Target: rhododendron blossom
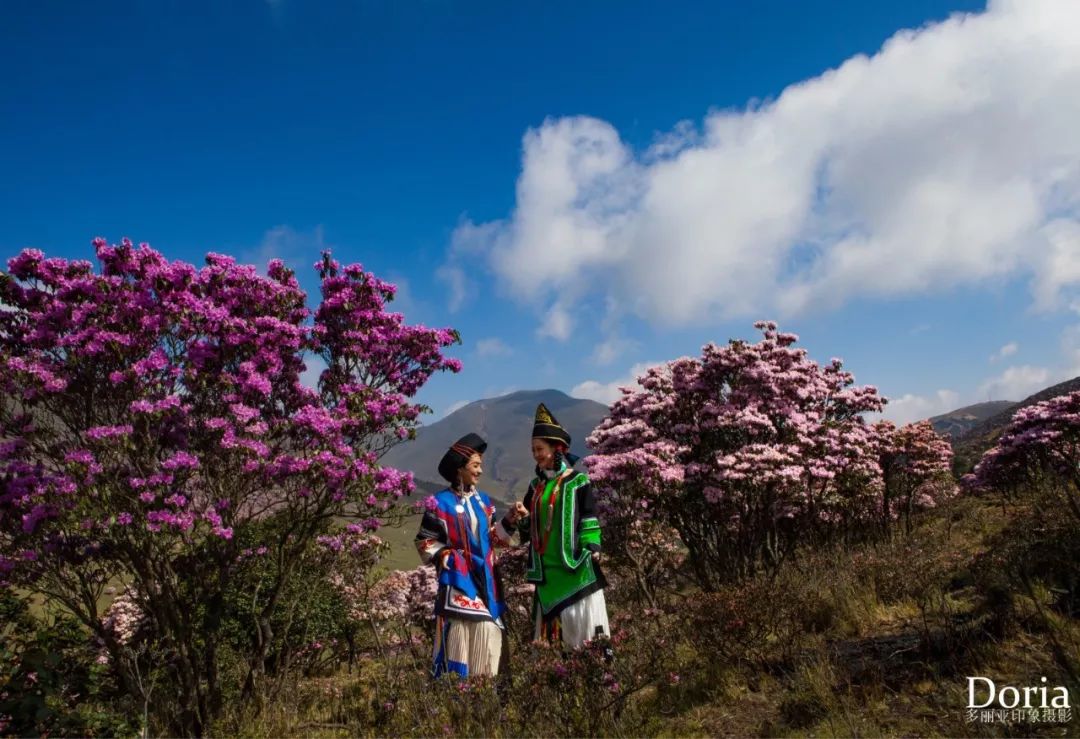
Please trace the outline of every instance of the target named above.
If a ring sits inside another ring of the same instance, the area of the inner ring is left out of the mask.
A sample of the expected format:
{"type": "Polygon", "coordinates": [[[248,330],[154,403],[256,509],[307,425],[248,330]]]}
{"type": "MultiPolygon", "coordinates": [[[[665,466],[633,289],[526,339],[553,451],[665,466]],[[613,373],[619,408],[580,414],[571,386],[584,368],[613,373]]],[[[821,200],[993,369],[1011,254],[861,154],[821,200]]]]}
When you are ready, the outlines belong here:
{"type": "Polygon", "coordinates": [[[1051,398],[1018,410],[994,447],[986,452],[971,474],[963,480],[967,486],[977,490],[997,489],[1009,495],[1021,489],[1042,487],[1059,497],[1065,508],[1080,521],[1080,390],[1071,393],[1051,398]]]}
{"type": "MultiPolygon", "coordinates": [[[[203,671],[213,668],[215,627],[202,607],[227,588],[241,548],[252,549],[254,524],[275,558],[271,589],[280,589],[303,551],[342,517],[377,523],[413,485],[411,475],[379,467],[378,458],[390,445],[412,433],[424,408],[411,399],[434,372],[461,368],[442,351],[458,340],[455,330],[406,325],[401,314],[386,310],[396,288],[355,265],[342,267],[328,253],[315,265],[321,279],[321,303],[312,311],[292,272],[279,260],[270,261],[265,274],[212,252],[202,267],[168,259],[144,243],[111,245],[99,238],[94,244],[99,269],[87,261],[50,258],[30,248],[9,261],[0,281],[0,381],[6,401],[0,405],[0,583],[65,594],[89,628],[100,630],[102,617],[92,605],[110,579],[125,581],[156,604],[155,626],[187,662],[176,672],[185,732],[205,731],[215,699],[201,698],[200,682],[221,687],[203,671]],[[314,390],[300,378],[313,356],[326,365],[314,390]]],[[[253,640],[252,666],[266,641],[253,640]]],[[[277,598],[267,597],[266,609],[277,608],[277,598]]]]}
{"type": "Polygon", "coordinates": [[[710,588],[777,563],[803,539],[851,526],[867,517],[868,501],[881,475],[874,444],[874,432],[862,415],[881,410],[885,401],[872,386],[859,387],[837,358],[822,366],[808,359],[805,350],[795,348],[796,335],[780,332],[772,321],[754,324],[764,335],[758,343],[733,340],[727,345],[706,345],[700,358],[682,358],[648,370],[633,387],[623,389],[610,414],[587,440],[596,453],[586,460],[602,509],[609,519],[648,517],[675,529],[690,552],[688,561],[701,585],[710,588]]]}
{"type": "Polygon", "coordinates": [[[884,474],[882,503],[879,515],[886,529],[892,519],[902,518],[910,532],[911,514],[916,510],[935,507],[956,494],[957,488],[951,475],[952,449],[947,439],[935,432],[930,421],[922,421],[898,428],[889,421],[880,421],[875,426],[880,464],[884,474]]]}

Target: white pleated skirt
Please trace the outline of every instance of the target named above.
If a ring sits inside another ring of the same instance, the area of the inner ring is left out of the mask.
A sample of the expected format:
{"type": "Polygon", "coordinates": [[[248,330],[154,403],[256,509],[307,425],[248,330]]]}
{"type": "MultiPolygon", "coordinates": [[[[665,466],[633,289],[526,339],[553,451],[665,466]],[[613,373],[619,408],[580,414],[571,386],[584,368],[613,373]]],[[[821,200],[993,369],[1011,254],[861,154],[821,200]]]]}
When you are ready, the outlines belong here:
{"type": "MultiPolygon", "coordinates": [[[[559,615],[560,629],[564,646],[571,649],[579,647],[598,633],[610,636],[610,630],[603,589],[601,589],[565,608],[559,615]]],[[[542,634],[542,614],[538,610],[533,638],[540,639],[542,634]]]]}
{"type": "Polygon", "coordinates": [[[493,621],[469,621],[461,619],[450,619],[446,642],[446,656],[451,670],[468,676],[485,675],[497,675],[502,646],[502,631],[493,621]]]}

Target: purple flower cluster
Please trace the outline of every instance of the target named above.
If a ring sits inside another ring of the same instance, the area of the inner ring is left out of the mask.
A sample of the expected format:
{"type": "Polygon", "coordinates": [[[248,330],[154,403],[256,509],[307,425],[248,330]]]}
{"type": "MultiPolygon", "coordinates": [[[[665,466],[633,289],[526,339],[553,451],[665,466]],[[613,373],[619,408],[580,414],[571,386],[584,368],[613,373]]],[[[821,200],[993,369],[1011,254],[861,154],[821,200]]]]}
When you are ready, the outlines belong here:
{"type": "MultiPolygon", "coordinates": [[[[409,437],[424,407],[410,399],[434,372],[461,368],[442,351],[459,340],[455,331],[407,325],[401,315],[386,310],[396,289],[355,265],[342,267],[326,253],[318,265],[323,301],[312,311],[292,272],[276,259],[263,274],[224,255],[208,253],[204,267],[170,261],[147,244],[93,242],[98,264],[47,257],[38,250],[24,250],[0,277],[0,385],[7,400],[0,411],[0,471],[6,483],[0,495],[0,580],[28,585],[49,571],[24,555],[75,551],[71,530],[101,540],[78,543],[78,562],[97,557],[102,570],[125,576],[142,540],[172,556],[208,543],[225,546],[252,521],[275,515],[326,521],[345,513],[373,523],[414,486],[411,475],[377,466],[378,453],[389,439],[409,437]],[[315,355],[327,363],[316,392],[301,383],[306,358],[315,355]],[[80,529],[82,521],[117,523],[80,529]]],[[[303,526],[313,540],[320,526],[303,526]]],[[[137,583],[146,592],[155,592],[151,584],[137,583]]]]}

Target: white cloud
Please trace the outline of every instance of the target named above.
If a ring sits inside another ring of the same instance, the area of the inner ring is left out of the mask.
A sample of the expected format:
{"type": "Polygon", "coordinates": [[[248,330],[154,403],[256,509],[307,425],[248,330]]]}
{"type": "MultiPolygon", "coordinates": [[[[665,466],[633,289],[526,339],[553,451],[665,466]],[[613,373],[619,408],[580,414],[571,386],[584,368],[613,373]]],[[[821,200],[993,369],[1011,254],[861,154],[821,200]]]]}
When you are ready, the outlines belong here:
{"type": "Polygon", "coordinates": [[[1001,400],[1020,401],[1054,383],[1058,378],[1057,374],[1044,367],[1039,367],[1025,365],[1009,367],[999,375],[988,380],[980,385],[978,393],[981,400],[1001,400]]]}
{"type": "Polygon", "coordinates": [[[513,353],[512,349],[500,339],[495,337],[477,340],[476,349],[476,354],[480,357],[491,357],[508,356],[513,353]]]}
{"type": "Polygon", "coordinates": [[[637,378],[641,376],[649,369],[664,363],[663,362],[647,362],[635,364],[624,376],[613,381],[605,383],[593,380],[587,380],[573,387],[569,393],[572,397],[590,399],[609,405],[622,396],[618,388],[636,385],[637,378]]]}
{"type": "Polygon", "coordinates": [[[599,365],[608,365],[612,363],[626,352],[638,346],[638,342],[616,336],[610,336],[595,347],[591,359],[592,362],[599,365]]]}
{"type": "Polygon", "coordinates": [[[1062,292],[1068,287],[1080,281],[1080,223],[1063,219],[1056,219],[1047,225],[1043,230],[1046,240],[1046,248],[1039,253],[1033,288],[1039,308],[1049,309],[1060,307],[1062,300],[1062,292]]]}
{"type": "Polygon", "coordinates": [[[928,397],[911,394],[906,394],[898,398],[890,398],[882,416],[900,425],[922,420],[954,410],[962,406],[959,394],[953,390],[943,389],[928,397]]]}
{"type": "Polygon", "coordinates": [[[1080,325],[1073,325],[1066,328],[1062,333],[1060,343],[1062,354],[1065,360],[1065,366],[1061,379],[1070,379],[1080,375],[1080,325]]]}
{"type": "Polygon", "coordinates": [[[466,219],[462,219],[452,235],[447,262],[436,270],[436,277],[446,284],[449,290],[448,307],[451,313],[457,312],[466,302],[469,295],[476,287],[464,265],[476,263],[485,253],[495,233],[498,229],[497,224],[485,224],[477,225],[466,219]]]}
{"type": "Polygon", "coordinates": [[[573,322],[567,309],[562,303],[555,303],[548,311],[546,316],[537,330],[537,335],[542,338],[548,337],[561,341],[568,339],[573,329],[573,322]]]}
{"type": "Polygon", "coordinates": [[[989,358],[990,363],[995,363],[1013,355],[1017,353],[1019,346],[1017,342],[1009,342],[1003,346],[989,358]]]}
{"type": "Polygon", "coordinates": [[[451,313],[455,313],[464,305],[468,292],[469,287],[463,269],[453,264],[447,264],[440,267],[436,270],[436,277],[446,284],[449,291],[448,302],[448,309],[451,313]]]}
{"type": "Polygon", "coordinates": [[[547,314],[541,333],[558,338],[568,335],[575,302],[592,296],[613,299],[627,312],[659,323],[680,324],[836,307],[853,298],[916,294],[1030,274],[1034,303],[1052,309],[1080,284],[1080,73],[1080,3],[1070,0],[997,0],[981,15],[959,15],[916,31],[900,31],[873,56],[854,56],[838,68],[787,88],[776,100],[741,111],[711,111],[698,128],[683,122],[646,152],[633,152],[609,123],[589,117],[551,119],[526,134],[514,212],[504,221],[462,224],[454,235],[451,262],[464,250],[483,255],[507,291],[547,314]]]}

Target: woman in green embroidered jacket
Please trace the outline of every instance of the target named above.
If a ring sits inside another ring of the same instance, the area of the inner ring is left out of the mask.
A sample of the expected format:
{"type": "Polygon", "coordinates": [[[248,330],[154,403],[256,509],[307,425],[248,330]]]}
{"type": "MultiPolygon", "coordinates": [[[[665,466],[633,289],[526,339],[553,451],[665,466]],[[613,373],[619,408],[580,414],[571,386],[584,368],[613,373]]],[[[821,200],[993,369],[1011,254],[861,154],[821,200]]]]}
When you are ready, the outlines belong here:
{"type": "Polygon", "coordinates": [[[577,459],[569,453],[571,437],[558,423],[543,403],[537,408],[532,437],[532,452],[537,465],[536,474],[522,503],[518,501],[514,511],[522,541],[529,544],[529,559],[526,579],[535,584],[533,612],[535,640],[562,641],[567,648],[575,648],[597,635],[611,635],[603,590],[606,583],[600,568],[601,533],[590,483],[585,474],[572,468],[577,459]]]}

